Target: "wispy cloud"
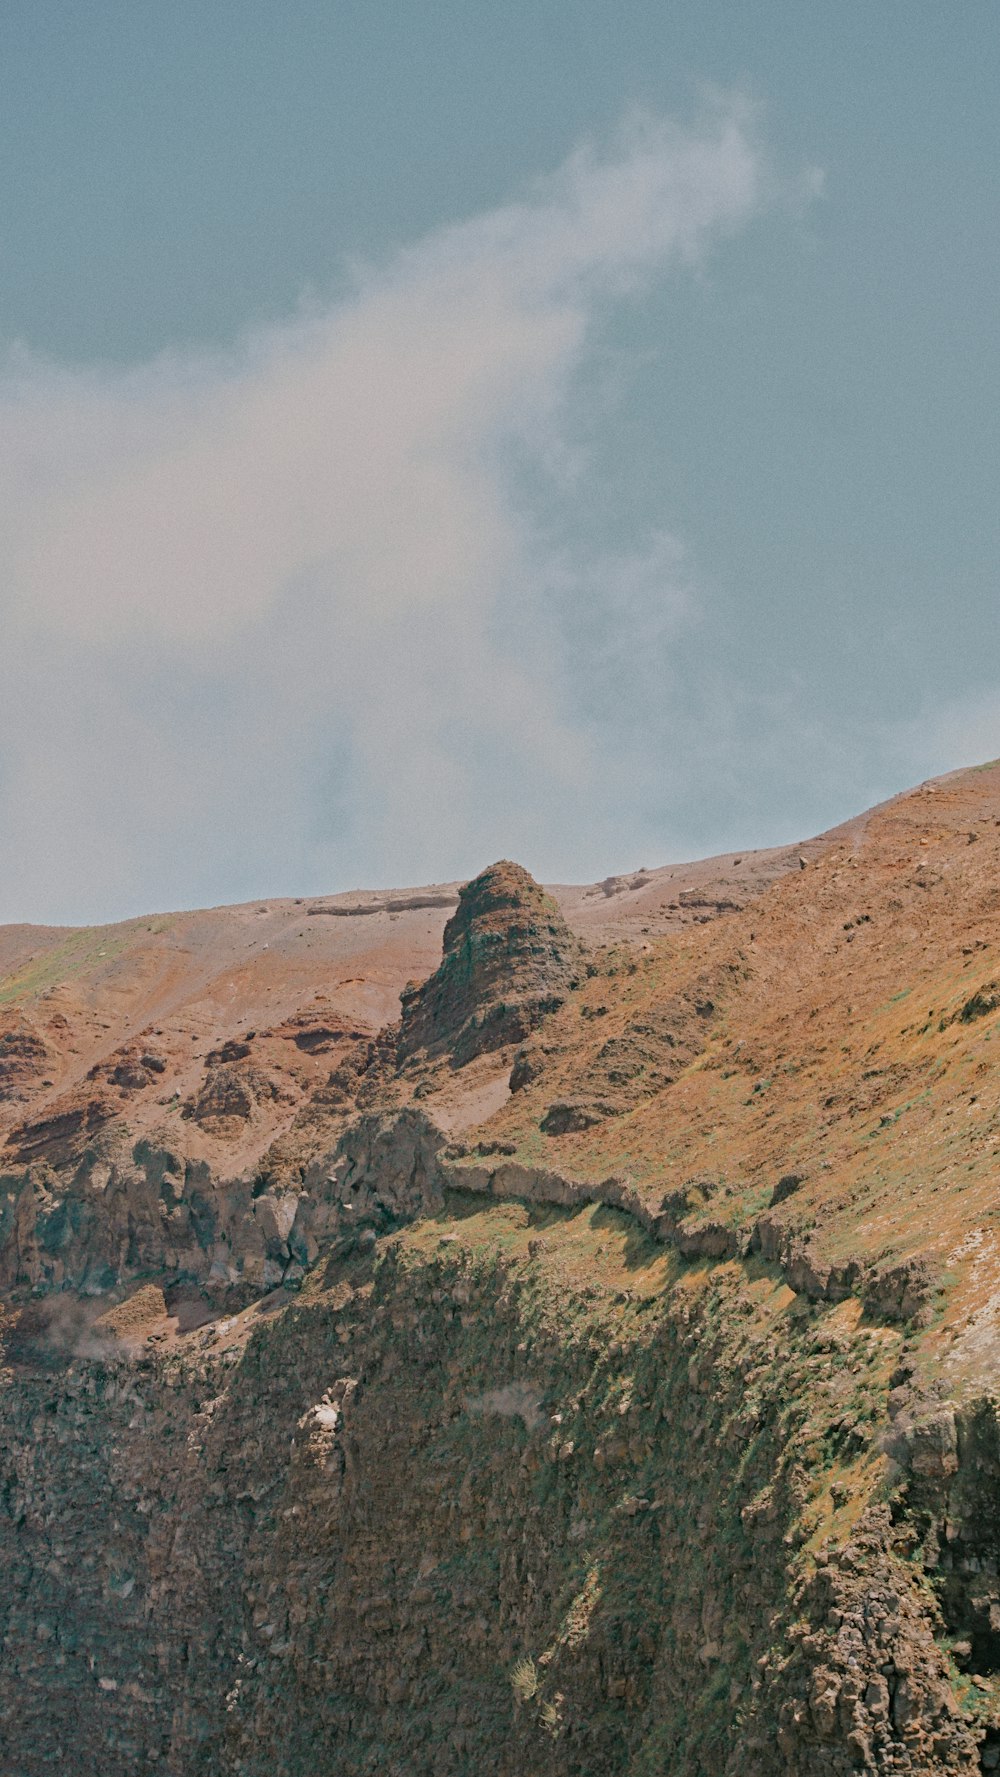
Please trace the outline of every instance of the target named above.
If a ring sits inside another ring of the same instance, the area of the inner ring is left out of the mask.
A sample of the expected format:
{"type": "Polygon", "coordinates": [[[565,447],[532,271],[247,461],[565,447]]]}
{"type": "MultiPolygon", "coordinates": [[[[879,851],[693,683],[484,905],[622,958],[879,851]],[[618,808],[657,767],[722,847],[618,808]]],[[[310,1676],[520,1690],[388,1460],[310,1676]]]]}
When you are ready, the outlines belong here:
{"type": "Polygon", "coordinates": [[[692,128],[634,117],[608,149],[583,148],[517,203],[432,234],[377,266],[353,267],[336,297],[217,356],[168,356],[133,370],[67,370],[20,356],[0,378],[0,521],[5,539],[0,672],[0,830],[3,836],[2,918],[105,917],[151,905],[459,874],[506,850],[549,872],[584,858],[583,831],[611,833],[622,794],[605,716],[616,701],[634,716],[687,602],[679,546],[662,530],[619,557],[574,549],[571,520],[588,502],[588,470],[567,417],[603,314],[654,279],[697,263],[721,236],[743,225],[766,199],[767,172],[746,110],[727,103],[692,128]],[[544,487],[559,487],[560,523],[542,519],[544,487]]]}

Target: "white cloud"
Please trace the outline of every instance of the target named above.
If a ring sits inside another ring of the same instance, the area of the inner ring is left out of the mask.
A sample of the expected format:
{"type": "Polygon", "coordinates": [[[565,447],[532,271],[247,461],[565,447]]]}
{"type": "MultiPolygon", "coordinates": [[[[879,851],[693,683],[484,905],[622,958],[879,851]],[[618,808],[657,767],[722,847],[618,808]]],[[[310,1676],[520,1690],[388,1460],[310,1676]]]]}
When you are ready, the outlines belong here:
{"type": "Polygon", "coordinates": [[[631,675],[615,628],[641,608],[650,638],[670,628],[684,612],[676,545],[661,533],[624,558],[582,561],[538,519],[529,489],[554,476],[582,504],[588,483],[565,415],[605,308],[672,268],[691,264],[764,202],[765,171],[746,112],[730,104],[690,131],[650,118],[633,118],[609,151],[580,150],[521,202],[432,234],[379,267],[355,267],[338,297],[218,356],[167,357],[131,371],[69,371],[20,357],[0,380],[0,525],[4,534],[3,655],[0,661],[0,827],[4,840],[3,918],[97,917],[175,902],[456,874],[512,849],[540,869],[580,856],[580,823],[614,830],[615,768],[594,755],[600,736],[573,694],[574,649],[588,651],[593,684],[641,700],[649,651],[631,675]]]}

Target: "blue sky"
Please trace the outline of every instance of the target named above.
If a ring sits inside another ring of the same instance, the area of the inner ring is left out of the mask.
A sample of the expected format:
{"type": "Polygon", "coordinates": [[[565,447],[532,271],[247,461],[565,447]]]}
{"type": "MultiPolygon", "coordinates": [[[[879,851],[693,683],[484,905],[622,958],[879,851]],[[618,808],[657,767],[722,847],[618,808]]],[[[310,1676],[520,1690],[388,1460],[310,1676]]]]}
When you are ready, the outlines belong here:
{"type": "Polygon", "coordinates": [[[0,520],[5,536],[0,669],[0,918],[92,920],[158,907],[460,876],[508,853],[550,881],[801,836],[928,774],[1000,752],[998,545],[1000,16],[991,0],[948,9],[914,0],[879,4],[508,4],[124,4],[84,0],[72,9],[9,7],[0,21],[0,120],[5,200],[0,252],[0,520]]]}

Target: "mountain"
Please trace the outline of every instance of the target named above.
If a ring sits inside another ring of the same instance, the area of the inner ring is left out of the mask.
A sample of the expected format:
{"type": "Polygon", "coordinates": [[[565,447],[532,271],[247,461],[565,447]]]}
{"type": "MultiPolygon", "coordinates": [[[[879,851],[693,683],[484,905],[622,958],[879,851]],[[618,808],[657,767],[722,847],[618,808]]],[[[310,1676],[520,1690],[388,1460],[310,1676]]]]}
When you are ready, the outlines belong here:
{"type": "Polygon", "coordinates": [[[0,930],[0,1279],[6,1353],[0,1462],[0,1746],[9,1769],[196,1774],[550,1772],[563,1777],[972,1772],[1000,1769],[999,1250],[996,1212],[1000,1106],[990,1043],[1000,1028],[1000,762],[928,783],[806,844],[543,890],[519,864],[494,863],[468,884],[252,904],[76,931],[18,926],[0,930]]]}

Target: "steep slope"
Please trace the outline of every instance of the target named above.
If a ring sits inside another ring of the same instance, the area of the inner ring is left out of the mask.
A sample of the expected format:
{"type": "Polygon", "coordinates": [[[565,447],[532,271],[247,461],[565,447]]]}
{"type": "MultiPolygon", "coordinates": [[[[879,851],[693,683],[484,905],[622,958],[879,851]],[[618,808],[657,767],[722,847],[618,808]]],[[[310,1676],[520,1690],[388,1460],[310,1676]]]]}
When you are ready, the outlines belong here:
{"type": "MultiPolygon", "coordinates": [[[[494,866],[446,907],[397,910],[397,919],[436,921],[445,956],[423,988],[404,994],[402,1030],[305,1019],[300,975],[261,1040],[219,1023],[165,1138],[130,1112],[144,1072],[174,1080],[179,1022],[111,1029],[94,1096],[112,1112],[31,1149],[32,1116],[13,1118],[0,1200],[0,1263],[11,1314],[0,1467],[0,1747],[10,1768],[292,1775],[316,1770],[705,1777],[992,1771],[1000,1767],[1000,1446],[995,1383],[1000,1338],[996,1173],[1000,1102],[990,1044],[1000,1024],[1000,764],[927,784],[835,832],[747,869],[742,859],[632,877],[547,898],[517,866],[494,866]],[[316,1072],[296,1076],[284,1041],[316,1072]]],[[[32,1038],[59,1049],[46,987],[14,993],[2,1079],[31,1106],[32,1038]]],[[[310,922],[351,931],[393,916],[356,911],[310,922]]]]}

